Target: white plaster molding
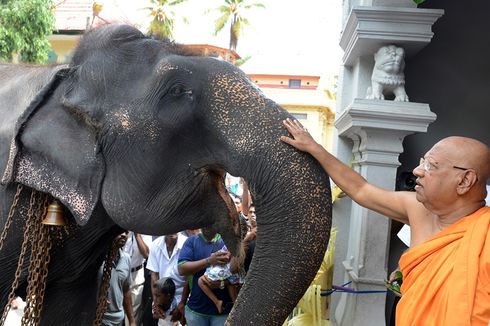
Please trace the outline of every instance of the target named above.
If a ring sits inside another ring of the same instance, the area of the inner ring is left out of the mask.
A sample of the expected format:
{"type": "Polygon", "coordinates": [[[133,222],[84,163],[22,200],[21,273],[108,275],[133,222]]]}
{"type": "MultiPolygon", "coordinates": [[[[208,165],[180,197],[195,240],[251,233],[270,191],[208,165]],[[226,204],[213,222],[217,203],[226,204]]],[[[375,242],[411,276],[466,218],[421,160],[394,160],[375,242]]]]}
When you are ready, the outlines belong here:
{"type": "Polygon", "coordinates": [[[417,4],[412,0],[361,0],[359,5],[368,6],[380,6],[399,7],[409,7],[416,8],[417,4]]]}
{"type": "Polygon", "coordinates": [[[344,51],[343,62],[345,66],[352,66],[357,58],[366,55],[371,55],[375,52],[382,46],[389,44],[393,44],[403,47],[407,53],[407,57],[413,56],[431,41],[433,34],[431,28],[435,21],[445,13],[442,9],[407,8],[395,7],[380,7],[354,6],[351,11],[343,30],[340,41],[340,45],[344,51]]]}
{"type": "Polygon", "coordinates": [[[353,103],[336,118],[334,123],[340,136],[348,136],[355,130],[363,128],[400,131],[406,135],[417,132],[426,132],[429,124],[433,122],[436,118],[436,114],[430,111],[429,105],[424,103],[402,102],[379,100],[355,99],[353,103]]]}
{"type": "Polygon", "coordinates": [[[353,103],[336,119],[334,124],[338,131],[339,136],[350,138],[353,142],[352,152],[354,156],[353,164],[383,166],[396,168],[400,165],[398,157],[403,150],[402,142],[405,136],[418,132],[426,132],[428,127],[436,118],[435,114],[431,112],[428,104],[420,103],[359,99],[355,99],[353,103]]]}

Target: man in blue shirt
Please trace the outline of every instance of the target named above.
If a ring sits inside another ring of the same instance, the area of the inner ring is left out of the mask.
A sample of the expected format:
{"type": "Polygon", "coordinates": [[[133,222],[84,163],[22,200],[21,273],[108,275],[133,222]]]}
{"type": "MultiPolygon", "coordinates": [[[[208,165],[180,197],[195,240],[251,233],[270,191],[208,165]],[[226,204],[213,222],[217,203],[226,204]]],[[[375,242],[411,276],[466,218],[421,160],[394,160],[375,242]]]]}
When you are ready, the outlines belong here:
{"type": "Polygon", "coordinates": [[[194,235],[188,238],[184,244],[180,252],[178,262],[179,274],[187,276],[192,276],[190,287],[191,291],[185,310],[185,317],[189,326],[214,326],[223,325],[231,309],[232,304],[223,280],[217,284],[211,284],[211,288],[217,286],[217,288],[213,290],[217,297],[224,302],[224,310],[220,315],[215,305],[207,295],[202,290],[198,285],[198,280],[204,273],[207,267],[211,265],[224,264],[228,263],[231,257],[229,252],[219,251],[224,247],[224,243],[217,231],[211,227],[202,229],[202,234],[194,235]]]}

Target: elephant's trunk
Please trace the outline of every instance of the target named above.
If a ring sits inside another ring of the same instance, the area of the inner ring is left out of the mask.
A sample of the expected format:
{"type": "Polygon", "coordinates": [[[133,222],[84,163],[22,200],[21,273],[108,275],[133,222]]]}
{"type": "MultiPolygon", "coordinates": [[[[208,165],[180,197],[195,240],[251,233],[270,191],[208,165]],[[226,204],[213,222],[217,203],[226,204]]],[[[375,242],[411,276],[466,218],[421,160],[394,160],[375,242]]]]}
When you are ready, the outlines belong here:
{"type": "MultiPolygon", "coordinates": [[[[305,292],[318,270],[324,256],[328,242],[331,223],[331,196],[328,176],[317,161],[308,154],[301,152],[280,141],[280,136],[288,133],[282,125],[283,119],[294,118],[278,105],[266,97],[241,73],[224,74],[217,68],[218,72],[211,74],[209,95],[202,98],[211,98],[209,115],[213,126],[212,130],[218,130],[217,138],[221,140],[226,151],[222,156],[224,160],[223,168],[234,176],[242,176],[249,185],[254,198],[257,218],[257,235],[255,251],[247,277],[232,311],[227,321],[227,325],[281,325],[305,292]]],[[[208,66],[218,65],[218,63],[209,62],[208,66]]]]}
{"type": "Polygon", "coordinates": [[[228,320],[228,325],[281,325],[290,313],[310,284],[321,264],[328,242],[331,223],[331,197],[328,177],[314,159],[307,154],[301,153],[278,141],[274,154],[282,158],[280,169],[272,171],[267,166],[272,158],[260,159],[260,163],[254,165],[257,173],[248,180],[255,195],[254,203],[256,207],[258,231],[254,256],[246,280],[228,320]]]}

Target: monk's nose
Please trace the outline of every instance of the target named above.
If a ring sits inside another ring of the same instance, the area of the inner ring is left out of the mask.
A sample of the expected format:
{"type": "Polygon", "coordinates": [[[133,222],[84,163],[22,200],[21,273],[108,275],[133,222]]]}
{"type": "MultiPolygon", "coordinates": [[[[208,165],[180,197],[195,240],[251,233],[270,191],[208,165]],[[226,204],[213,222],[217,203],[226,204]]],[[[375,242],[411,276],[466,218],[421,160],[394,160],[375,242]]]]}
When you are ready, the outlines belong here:
{"type": "Polygon", "coordinates": [[[423,164],[420,164],[414,168],[412,172],[416,177],[420,177],[424,176],[425,170],[422,165],[423,164]]]}

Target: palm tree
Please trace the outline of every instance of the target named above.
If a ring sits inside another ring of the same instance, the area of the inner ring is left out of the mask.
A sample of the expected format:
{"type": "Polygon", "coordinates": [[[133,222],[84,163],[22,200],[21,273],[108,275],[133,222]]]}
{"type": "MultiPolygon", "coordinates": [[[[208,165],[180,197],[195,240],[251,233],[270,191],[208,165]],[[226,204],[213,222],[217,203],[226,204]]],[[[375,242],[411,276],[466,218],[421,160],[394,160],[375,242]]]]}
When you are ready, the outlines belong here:
{"type": "Polygon", "coordinates": [[[245,25],[250,25],[248,19],[243,16],[243,11],[250,9],[254,7],[259,8],[265,8],[264,4],[258,3],[247,4],[245,0],[225,0],[225,4],[215,9],[220,12],[221,16],[215,21],[215,28],[214,35],[216,36],[225,26],[229,21],[230,27],[230,35],[229,50],[236,51],[237,44],[240,37],[242,31],[245,25]]]}
{"type": "Polygon", "coordinates": [[[148,34],[155,37],[162,39],[167,38],[172,39],[173,33],[175,12],[170,8],[187,0],[175,0],[171,1],[163,0],[150,0],[153,6],[148,8],[151,12],[152,21],[150,23],[148,30],[148,34]]]}

